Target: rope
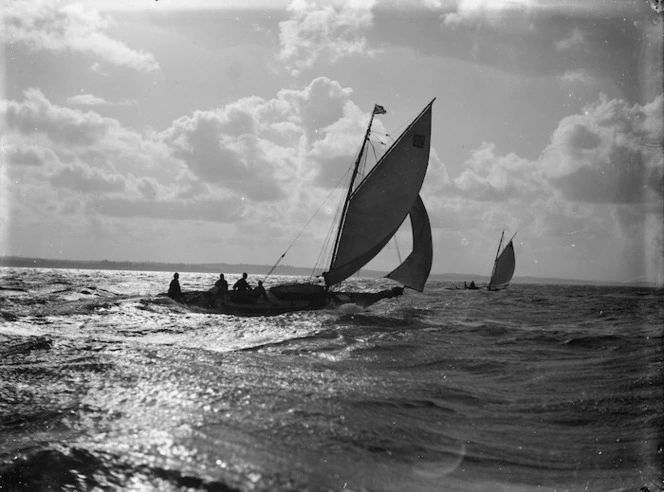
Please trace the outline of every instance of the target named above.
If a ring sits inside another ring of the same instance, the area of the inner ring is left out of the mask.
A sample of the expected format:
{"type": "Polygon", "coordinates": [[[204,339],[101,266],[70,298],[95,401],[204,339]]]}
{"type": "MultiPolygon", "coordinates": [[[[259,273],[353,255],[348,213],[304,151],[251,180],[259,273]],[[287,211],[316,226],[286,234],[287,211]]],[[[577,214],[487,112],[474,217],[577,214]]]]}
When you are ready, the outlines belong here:
{"type": "Polygon", "coordinates": [[[345,179],[349,171],[347,169],[346,173],[345,173],[325,199],[308,220],[304,226],[296,236],[285,251],[271,268],[268,273],[263,280],[264,283],[271,275],[278,265],[306,229],[309,225],[313,219],[323,206],[329,199],[331,195],[335,192],[337,187],[342,180],[345,179]]]}

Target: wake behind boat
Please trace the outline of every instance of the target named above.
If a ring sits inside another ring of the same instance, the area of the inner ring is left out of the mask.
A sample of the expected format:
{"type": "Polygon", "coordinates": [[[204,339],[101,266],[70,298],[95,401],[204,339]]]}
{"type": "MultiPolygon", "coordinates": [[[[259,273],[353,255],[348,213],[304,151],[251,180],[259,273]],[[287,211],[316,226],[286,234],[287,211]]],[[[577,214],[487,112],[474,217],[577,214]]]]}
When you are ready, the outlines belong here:
{"type": "Polygon", "coordinates": [[[267,316],[296,311],[324,309],[350,303],[365,307],[381,300],[401,296],[405,287],[421,292],[430,273],[433,255],[431,227],[426,209],[419,194],[427,171],[430,149],[432,110],[434,99],[425,107],[381,157],[368,174],[355,185],[369,139],[374,116],[386,112],[382,106],[375,105],[359,152],[354,162],[352,174],[341,213],[329,267],[322,275],[325,285],[310,282],[278,285],[269,289],[265,296],[250,296],[251,292],[239,294],[232,291],[220,296],[208,291],[185,293],[178,300],[183,303],[226,314],[267,316]],[[339,284],[357,272],[378,255],[394,236],[408,216],[410,220],[412,237],[412,251],[405,260],[385,277],[404,285],[377,292],[340,292],[335,290],[339,284]]]}

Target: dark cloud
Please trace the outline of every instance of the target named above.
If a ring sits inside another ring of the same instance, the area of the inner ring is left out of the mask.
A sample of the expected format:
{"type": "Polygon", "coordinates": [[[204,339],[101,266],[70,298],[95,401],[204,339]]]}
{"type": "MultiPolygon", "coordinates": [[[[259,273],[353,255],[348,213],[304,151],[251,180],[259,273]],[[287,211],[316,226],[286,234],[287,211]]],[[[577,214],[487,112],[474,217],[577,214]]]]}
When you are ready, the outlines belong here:
{"type": "Polygon", "coordinates": [[[632,2],[624,5],[619,2],[597,2],[580,9],[570,4],[567,8],[523,8],[517,9],[490,7],[490,2],[472,2],[479,9],[475,12],[452,12],[445,6],[439,9],[424,9],[374,8],[374,27],[366,33],[370,46],[401,46],[433,57],[448,57],[485,65],[510,73],[529,77],[558,76],[578,71],[597,77],[606,77],[615,81],[628,99],[637,101],[640,88],[639,80],[640,52],[647,39],[645,31],[653,16],[645,2],[632,2]]]}
{"type": "Polygon", "coordinates": [[[282,197],[283,193],[277,181],[272,179],[274,171],[255,133],[255,127],[249,114],[237,111],[221,112],[204,112],[198,111],[191,117],[184,117],[177,120],[165,136],[165,140],[170,140],[174,156],[183,160],[194,174],[202,180],[216,184],[246,195],[255,200],[274,200],[282,197]]]}

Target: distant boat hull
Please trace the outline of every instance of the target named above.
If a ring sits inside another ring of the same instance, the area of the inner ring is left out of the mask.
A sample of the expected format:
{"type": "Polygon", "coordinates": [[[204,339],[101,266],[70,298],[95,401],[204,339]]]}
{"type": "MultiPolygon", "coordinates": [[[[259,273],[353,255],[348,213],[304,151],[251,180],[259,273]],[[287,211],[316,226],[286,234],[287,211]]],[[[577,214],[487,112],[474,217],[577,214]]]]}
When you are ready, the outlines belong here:
{"type": "Polygon", "coordinates": [[[365,308],[383,299],[397,297],[403,294],[403,287],[397,287],[376,292],[338,292],[326,291],[321,286],[308,284],[287,284],[272,288],[266,294],[267,299],[261,297],[256,297],[252,291],[242,292],[230,292],[223,296],[218,296],[216,290],[186,292],[176,301],[181,304],[213,313],[240,316],[275,316],[292,312],[311,311],[335,308],[345,304],[354,304],[365,308]]]}

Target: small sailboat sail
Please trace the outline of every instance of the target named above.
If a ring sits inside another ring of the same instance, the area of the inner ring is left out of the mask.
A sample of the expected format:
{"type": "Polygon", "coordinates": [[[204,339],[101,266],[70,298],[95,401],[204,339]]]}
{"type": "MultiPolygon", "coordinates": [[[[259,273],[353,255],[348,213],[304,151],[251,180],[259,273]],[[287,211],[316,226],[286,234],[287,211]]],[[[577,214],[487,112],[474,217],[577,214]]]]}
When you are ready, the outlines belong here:
{"type": "Polygon", "coordinates": [[[371,126],[371,121],[357,160],[343,209],[329,271],[323,274],[328,286],[338,284],[355,273],[375,257],[387,244],[410,214],[413,234],[413,251],[399,267],[387,276],[421,292],[430,272],[432,259],[431,230],[426,210],[419,194],[428,166],[430,146],[432,106],[434,99],[424,109],[379,160],[366,177],[353,190],[353,184],[371,126]]]}
{"type": "Polygon", "coordinates": [[[514,234],[502,251],[500,250],[504,236],[504,232],[503,230],[498,248],[491,277],[487,288],[490,290],[499,290],[507,287],[511,281],[515,268],[515,256],[513,242],[514,234]]]}

